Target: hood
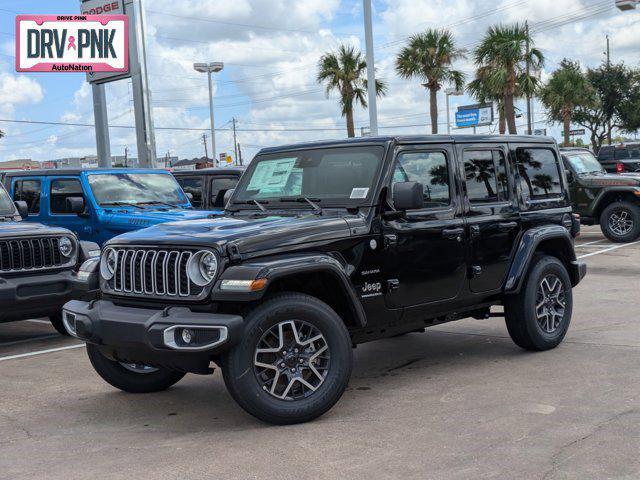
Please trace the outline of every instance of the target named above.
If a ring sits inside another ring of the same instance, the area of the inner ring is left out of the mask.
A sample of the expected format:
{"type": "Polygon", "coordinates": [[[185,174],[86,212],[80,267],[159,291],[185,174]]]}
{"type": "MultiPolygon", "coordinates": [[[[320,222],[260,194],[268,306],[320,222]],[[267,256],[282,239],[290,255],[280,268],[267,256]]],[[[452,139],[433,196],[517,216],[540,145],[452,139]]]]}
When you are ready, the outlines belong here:
{"type": "Polygon", "coordinates": [[[172,209],[171,207],[154,209],[148,208],[143,209],[129,208],[105,209],[104,212],[107,221],[120,224],[134,228],[143,228],[162,223],[181,220],[191,220],[207,218],[212,215],[219,215],[222,211],[207,211],[188,209],[176,207],[172,209]]]}
{"type": "Polygon", "coordinates": [[[344,215],[327,215],[319,216],[315,214],[303,213],[291,216],[223,217],[201,220],[165,223],[141,230],[120,235],[109,242],[111,244],[126,244],[130,243],[152,245],[217,246],[223,248],[231,242],[238,247],[239,253],[248,253],[260,250],[285,249],[309,242],[333,240],[350,237],[350,228],[344,215]]]}
{"type": "Polygon", "coordinates": [[[20,236],[30,236],[53,235],[64,235],[75,236],[68,230],[63,228],[46,226],[42,224],[36,223],[17,221],[6,221],[4,222],[0,222],[0,238],[8,238],[20,236]]]}
{"type": "Polygon", "coordinates": [[[600,188],[605,187],[640,187],[640,174],[606,174],[604,175],[585,175],[580,177],[580,181],[584,186],[591,187],[596,187],[600,188]]]}

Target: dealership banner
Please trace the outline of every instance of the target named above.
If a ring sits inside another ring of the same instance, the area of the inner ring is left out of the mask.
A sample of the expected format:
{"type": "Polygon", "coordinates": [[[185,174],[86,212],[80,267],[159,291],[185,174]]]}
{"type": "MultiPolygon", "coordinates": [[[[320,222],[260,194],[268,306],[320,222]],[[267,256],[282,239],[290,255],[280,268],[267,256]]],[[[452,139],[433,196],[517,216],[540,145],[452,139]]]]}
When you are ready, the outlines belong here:
{"type": "Polygon", "coordinates": [[[127,72],[129,68],[128,29],[128,19],[126,15],[17,15],[16,20],[16,70],[22,72],[127,72]]]}

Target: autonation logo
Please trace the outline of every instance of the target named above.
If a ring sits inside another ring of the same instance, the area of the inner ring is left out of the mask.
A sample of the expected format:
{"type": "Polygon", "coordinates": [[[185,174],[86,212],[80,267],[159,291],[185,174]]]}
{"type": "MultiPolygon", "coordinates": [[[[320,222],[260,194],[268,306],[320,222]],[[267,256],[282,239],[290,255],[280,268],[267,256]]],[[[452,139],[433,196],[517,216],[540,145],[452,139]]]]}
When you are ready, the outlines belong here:
{"type": "Polygon", "coordinates": [[[128,52],[128,18],[124,15],[79,15],[75,16],[53,15],[19,15],[16,19],[16,70],[23,72],[27,71],[54,72],[76,71],[87,72],[127,72],[129,67],[128,52]]]}

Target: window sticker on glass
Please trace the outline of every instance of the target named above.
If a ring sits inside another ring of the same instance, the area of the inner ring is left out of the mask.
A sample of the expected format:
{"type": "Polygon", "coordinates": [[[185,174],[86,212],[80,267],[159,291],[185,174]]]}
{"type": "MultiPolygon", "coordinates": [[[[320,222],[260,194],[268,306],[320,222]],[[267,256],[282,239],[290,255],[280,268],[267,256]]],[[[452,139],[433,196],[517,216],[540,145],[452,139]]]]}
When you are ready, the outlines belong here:
{"type": "Polygon", "coordinates": [[[369,188],[353,188],[351,192],[350,199],[364,199],[368,196],[369,188]]]}
{"type": "Polygon", "coordinates": [[[296,162],[296,158],[288,158],[269,161],[264,161],[257,165],[247,190],[258,190],[262,192],[278,191],[282,189],[286,186],[293,169],[296,162]]]}

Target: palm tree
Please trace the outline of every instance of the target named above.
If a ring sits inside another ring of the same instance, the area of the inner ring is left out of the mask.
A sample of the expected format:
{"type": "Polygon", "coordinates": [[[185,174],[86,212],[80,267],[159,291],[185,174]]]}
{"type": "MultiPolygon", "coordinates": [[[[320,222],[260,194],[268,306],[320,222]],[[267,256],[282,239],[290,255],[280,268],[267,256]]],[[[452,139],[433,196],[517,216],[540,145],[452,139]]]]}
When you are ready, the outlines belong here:
{"type": "MultiPolygon", "coordinates": [[[[354,120],[353,113],[354,103],[360,104],[363,108],[367,107],[366,95],[368,86],[366,78],[366,61],[361,53],[352,46],[341,45],[337,52],[330,52],[323,55],[319,61],[317,79],[318,83],[326,83],[326,92],[328,97],[332,90],[338,91],[340,98],[340,104],[342,108],[342,115],[346,117],[348,137],[355,137],[354,120]]],[[[380,97],[386,95],[387,87],[385,82],[376,79],[376,94],[380,97]]]]}
{"type": "Polygon", "coordinates": [[[537,49],[531,47],[533,40],[526,26],[518,23],[511,25],[491,26],[474,52],[474,60],[478,69],[485,68],[486,80],[491,91],[498,92],[504,103],[504,112],[509,133],[516,134],[515,114],[514,99],[525,94],[531,94],[535,91],[538,81],[535,77],[527,73],[527,63],[531,69],[539,69],[544,64],[544,55],[537,49]]]}
{"type": "Polygon", "coordinates": [[[570,146],[570,126],[574,109],[579,106],[585,106],[589,103],[591,98],[590,93],[591,87],[586,77],[582,72],[579,63],[565,59],[560,63],[560,67],[554,71],[546,85],[541,88],[539,94],[541,100],[548,112],[548,116],[551,121],[563,123],[564,137],[564,146],[570,146]]]}
{"type": "Polygon", "coordinates": [[[401,50],[396,59],[396,70],[399,76],[406,79],[417,77],[423,82],[423,86],[429,90],[430,96],[430,114],[432,133],[438,134],[438,117],[437,94],[444,84],[452,84],[458,91],[464,87],[465,76],[462,72],[452,68],[452,64],[455,60],[464,58],[464,52],[456,47],[453,34],[445,29],[429,29],[422,33],[416,34],[410,37],[407,45],[401,50]]]}
{"type": "Polygon", "coordinates": [[[0,130],[0,138],[3,138],[5,135],[4,131],[0,130]]]}
{"type": "Polygon", "coordinates": [[[489,75],[492,70],[488,67],[479,67],[476,72],[476,78],[467,84],[467,91],[480,103],[488,103],[488,102],[497,104],[498,115],[499,119],[499,132],[501,135],[506,133],[506,123],[504,111],[504,101],[500,91],[492,90],[488,80],[489,75]]]}

